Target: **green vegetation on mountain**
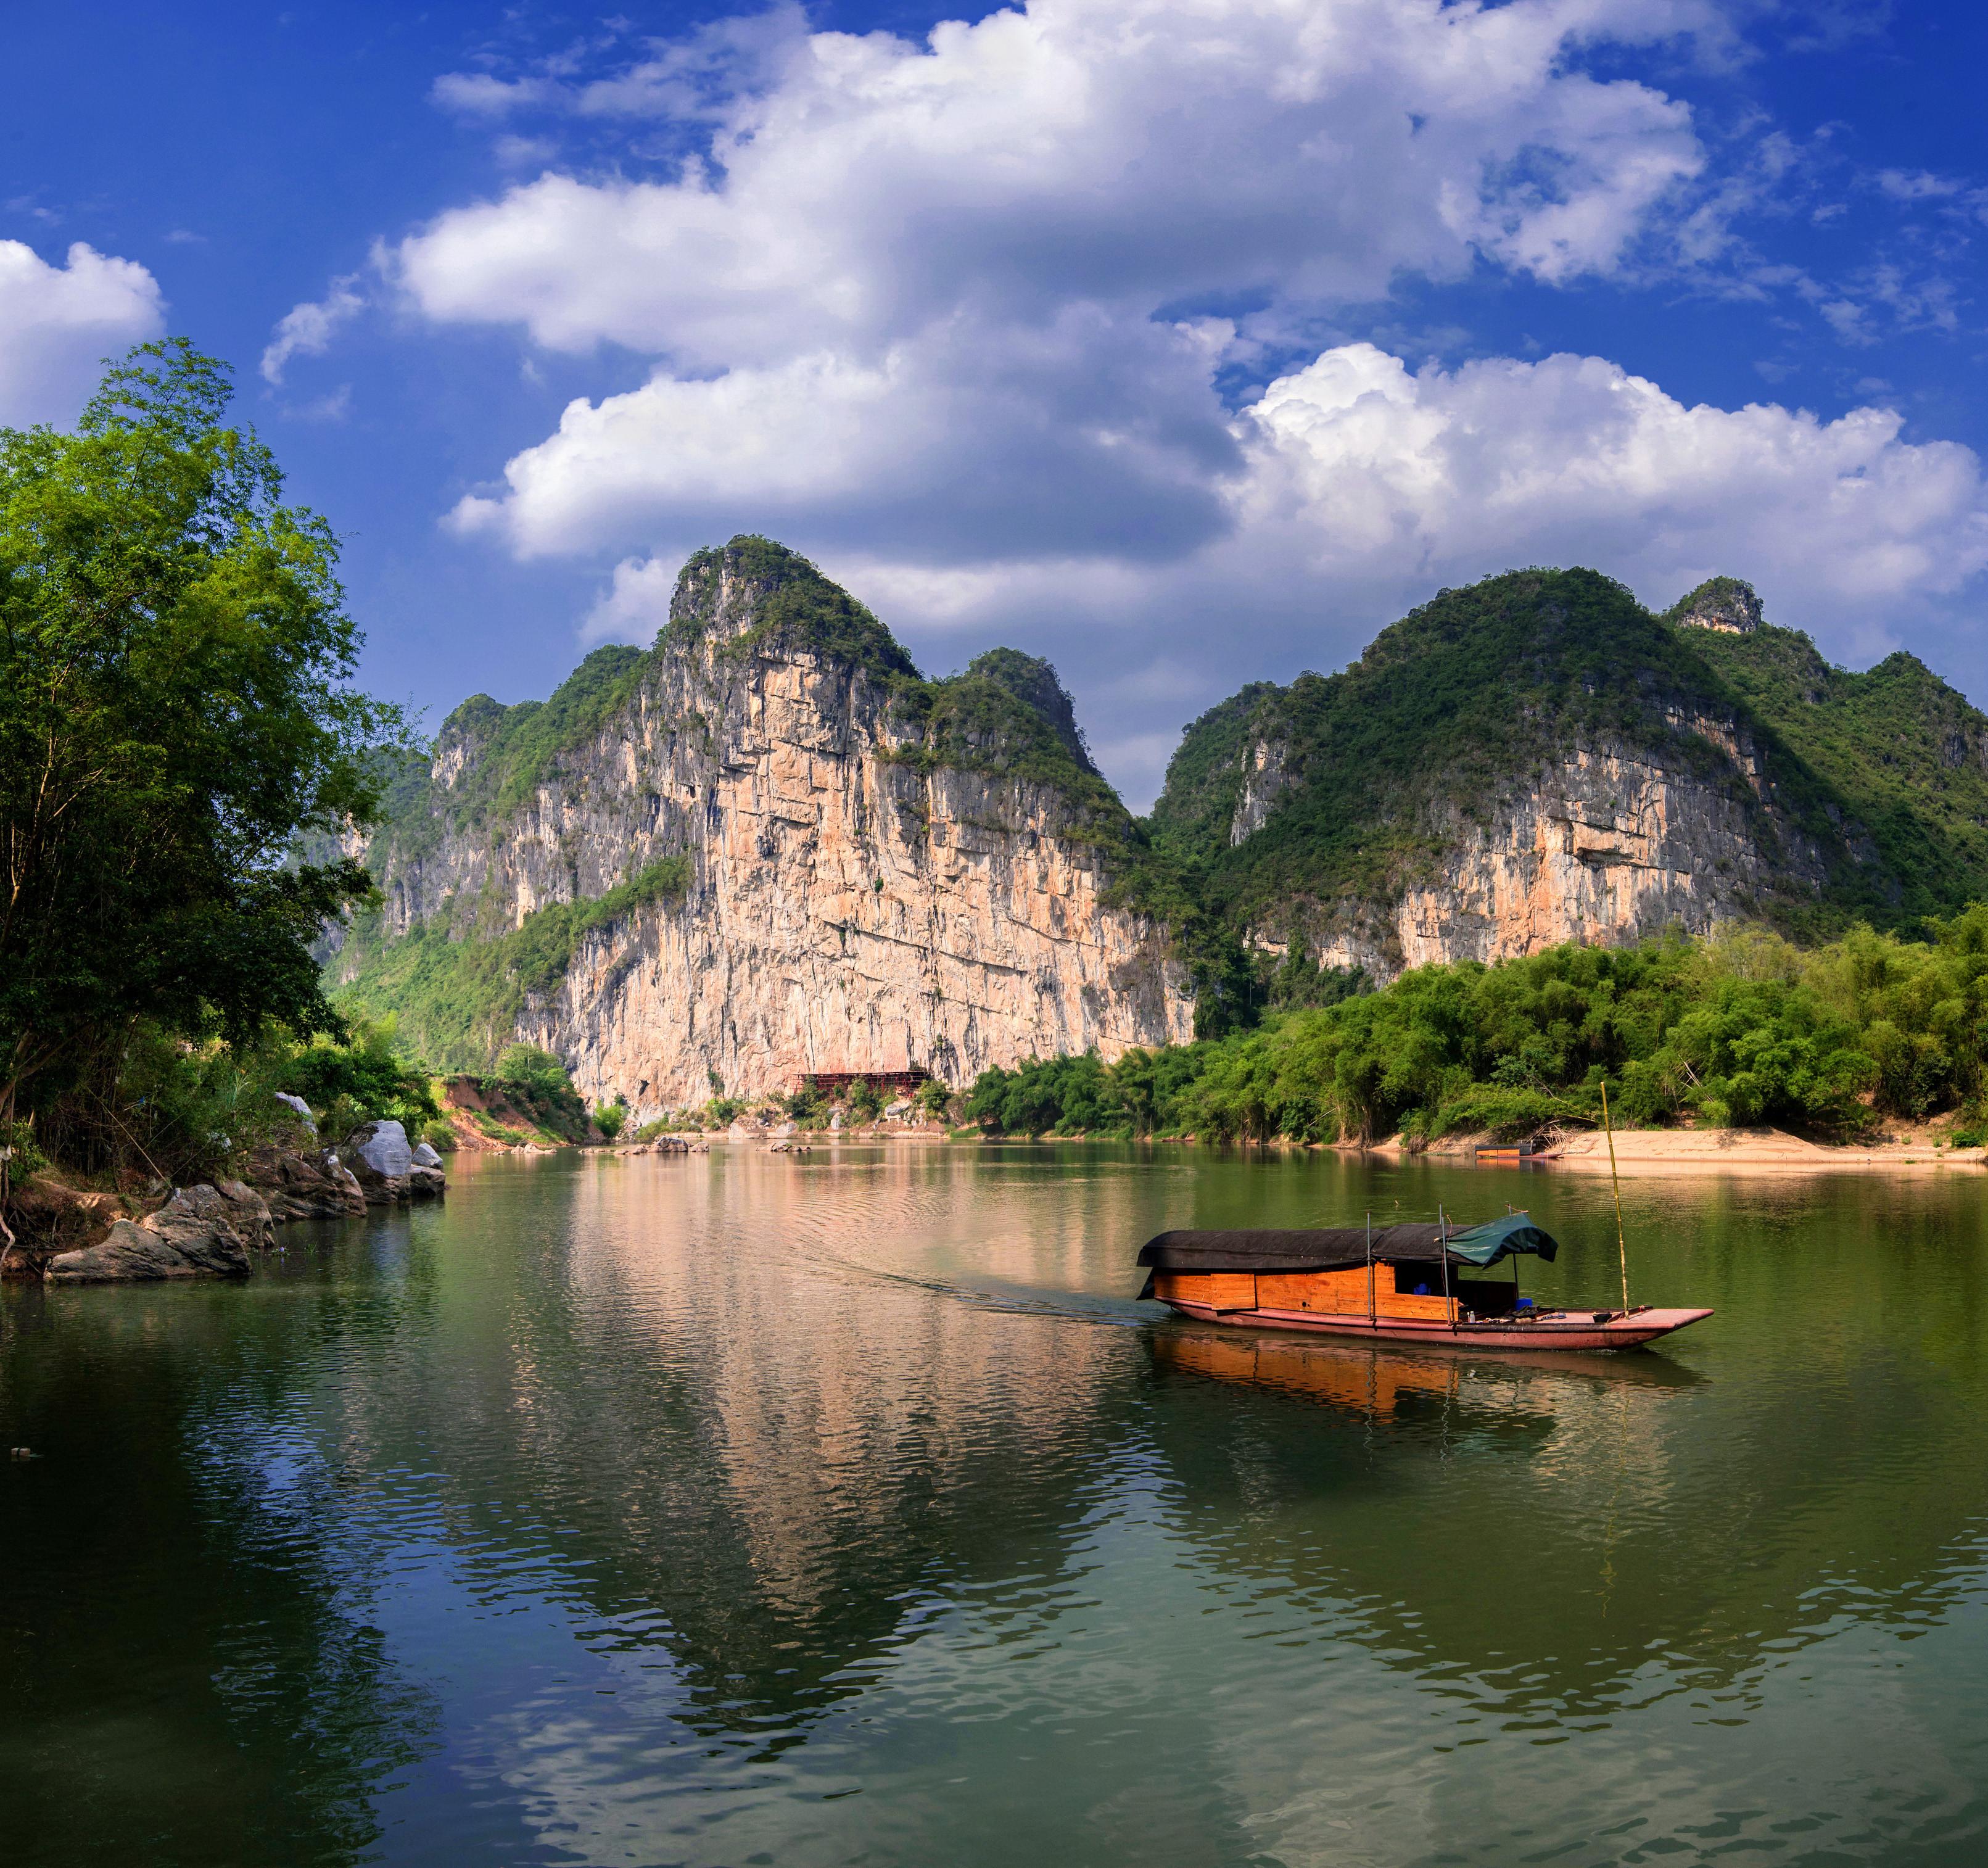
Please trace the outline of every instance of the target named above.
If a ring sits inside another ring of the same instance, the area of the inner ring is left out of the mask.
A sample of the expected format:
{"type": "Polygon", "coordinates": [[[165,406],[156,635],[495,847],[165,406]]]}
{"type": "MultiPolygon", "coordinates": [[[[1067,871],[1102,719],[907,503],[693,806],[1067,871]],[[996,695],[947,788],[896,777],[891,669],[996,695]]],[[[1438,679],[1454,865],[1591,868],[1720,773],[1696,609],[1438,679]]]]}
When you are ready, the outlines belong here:
{"type": "Polygon", "coordinates": [[[1709,618],[1742,631],[1759,628],[1761,620],[1761,604],[1750,584],[1729,576],[1716,575],[1704,581],[1681,597],[1662,614],[1664,621],[1674,625],[1689,618],[1709,618]]]}
{"type": "Polygon", "coordinates": [[[978,662],[964,673],[939,680],[901,680],[894,689],[889,722],[892,731],[909,739],[888,756],[895,762],[930,773],[950,769],[1047,787],[1058,794],[1069,810],[1065,834],[1113,845],[1136,847],[1143,839],[1140,829],[1113,789],[1092,767],[1080,747],[1072,749],[1051,719],[1017,695],[1009,682],[979,670],[978,662]]]}
{"type": "Polygon", "coordinates": [[[377,909],[354,917],[347,931],[345,965],[353,976],[336,994],[340,1006],[371,1017],[396,1017],[405,1042],[438,1070],[480,1072],[494,1068],[512,1041],[530,997],[556,989],[587,935],[625,920],[644,905],[681,899],[694,878],[694,859],[679,853],[654,861],[600,897],[547,905],[529,915],[515,928],[479,927],[472,915],[465,929],[438,919],[416,922],[397,940],[387,938],[377,909]]]}
{"type": "Polygon", "coordinates": [[[1520,1135],[1554,1125],[1598,1124],[1604,1081],[1616,1119],[1626,1124],[1784,1125],[1825,1139],[1851,1139],[1888,1118],[1918,1119],[1959,1112],[1956,1142],[1979,1142],[1988,1109],[1988,905],[1975,905],[1916,942],[1862,928],[1807,950],[1763,928],[1732,929],[1702,942],[1676,936],[1618,950],[1569,944],[1524,959],[1425,967],[1331,1007],[1271,1015],[1256,1030],[1155,1051],[1133,1051],[1107,1068],[1095,1055],[1039,1060],[982,1074],[968,1098],[968,1115],[992,1134],[1128,1133],[1336,1142],[1404,1135],[1425,1142],[1459,1130],[1520,1135]]]}
{"type": "Polygon", "coordinates": [[[1148,822],[1158,841],[1188,860],[1205,861],[1227,846],[1240,794],[1242,760],[1256,716],[1284,692],[1276,683],[1266,681],[1250,683],[1207,711],[1188,727],[1168,766],[1164,790],[1155,803],[1148,822]]]}
{"type": "Polygon", "coordinates": [[[1050,662],[1007,647],[996,647],[982,654],[969,664],[965,674],[996,682],[1050,726],[1071,758],[1083,770],[1095,775],[1097,770],[1075,716],[1073,702],[1050,662]]]}
{"type": "Polygon", "coordinates": [[[1830,665],[1805,634],[1768,625],[1746,635],[1691,631],[1696,651],[1735,698],[1769,728],[1805,771],[1814,774],[1824,809],[1836,808],[1848,839],[1868,840],[1889,898],[1868,905],[1891,922],[1947,911],[1988,891],[1988,720],[1916,658],[1899,651],[1861,674],[1830,665]]]}
{"type": "Polygon", "coordinates": [[[477,750],[464,769],[466,783],[451,793],[450,814],[457,823],[500,818],[527,804],[539,785],[559,774],[560,754],[588,743],[631,699],[651,666],[651,655],[630,645],[606,645],[592,651],[545,702],[525,701],[505,708],[480,695],[462,704],[445,722],[477,750]]]}
{"type": "Polygon", "coordinates": [[[1304,929],[1337,902],[1392,901],[1408,885],[1435,876],[1457,825],[1473,824],[1577,746],[1612,736],[1720,788],[1751,824],[1757,855],[1752,910],[1762,919],[1812,939],[1862,919],[1895,927],[1988,894],[1988,722],[1915,661],[1898,655],[1862,676],[1828,668],[1804,635],[1768,626],[1735,635],[1675,625],[1649,613],[1622,587],[1591,570],[1513,572],[1438,597],[1381,633],[1359,660],[1336,675],[1302,675],[1288,687],[1256,686],[1212,709],[1188,729],[1151,820],[1156,841],[1178,861],[1189,890],[1227,926],[1304,929]],[[1276,794],[1259,827],[1232,846],[1230,831],[1258,746],[1271,748],[1276,794]],[[1720,739],[1729,731],[1751,744],[1763,761],[1775,809],[1765,810],[1720,739]],[[1792,863],[1791,838],[1818,851],[1827,877],[1820,897],[1792,863]]]}
{"type": "Polygon", "coordinates": [[[726,646],[725,653],[739,659],[756,654],[813,653],[859,668],[881,682],[918,677],[912,660],[874,615],[800,554],[759,535],[741,534],[724,547],[710,547],[694,554],[683,568],[671,620],[658,640],[659,648],[687,643],[708,631],[715,620],[722,574],[728,572],[750,591],[755,621],[726,646]]]}

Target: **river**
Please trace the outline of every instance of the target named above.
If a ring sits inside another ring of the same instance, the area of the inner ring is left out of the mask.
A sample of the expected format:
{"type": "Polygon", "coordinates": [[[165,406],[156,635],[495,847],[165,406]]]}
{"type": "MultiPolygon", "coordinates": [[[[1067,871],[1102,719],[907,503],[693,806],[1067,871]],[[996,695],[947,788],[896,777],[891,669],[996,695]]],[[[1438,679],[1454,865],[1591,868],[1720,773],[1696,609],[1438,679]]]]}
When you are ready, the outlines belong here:
{"type": "Polygon", "coordinates": [[[1988,1184],[1978,1174],[1625,1183],[1632,1298],[1718,1310],[1658,1352],[1575,1361],[1370,1350],[1184,1325],[1134,1300],[1137,1244],[1165,1226],[1280,1225],[1529,1207],[1565,1242],[1557,1264],[1525,1268],[1533,1294],[1613,1302],[1619,1277],[1607,1178],[1122,1146],[458,1159],[445,1207],[286,1230],[282,1254],[248,1284],[0,1292],[0,1443],[37,1456],[0,1463],[0,1856],[25,1864],[1314,1864],[1979,1862],[1988,1848],[1988,1184]]]}

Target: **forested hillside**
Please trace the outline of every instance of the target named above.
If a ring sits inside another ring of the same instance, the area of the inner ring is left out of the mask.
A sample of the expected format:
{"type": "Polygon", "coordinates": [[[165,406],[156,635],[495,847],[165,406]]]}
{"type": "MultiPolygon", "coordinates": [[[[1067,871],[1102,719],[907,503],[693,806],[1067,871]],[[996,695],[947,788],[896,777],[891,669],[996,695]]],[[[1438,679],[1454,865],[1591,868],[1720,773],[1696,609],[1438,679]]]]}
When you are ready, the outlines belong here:
{"type": "Polygon", "coordinates": [[[894,1051],[958,1082],[960,1058],[1143,1045],[1160,1028],[1219,1037],[1280,1011],[1329,1007],[1423,965],[1534,956],[1567,942],[1618,947],[1751,921],[1810,945],[1861,924],[1907,934],[1988,894],[1988,719],[1909,655],[1858,675],[1831,667],[1804,635],[1764,623],[1750,586],[1716,578],[1660,617],[1610,578],[1584,569],[1514,571],[1436,597],[1385,630],[1343,672],[1247,685],[1188,729],[1149,821],[1134,821],[1092,763],[1069,699],[1046,662],[995,648],[950,680],[926,680],[877,618],[806,561],[769,540],[747,536],[691,558],[654,646],[597,649],[546,702],[465,702],[446,722],[430,758],[404,768],[368,858],[384,902],[353,920],[333,970],[343,1003],[384,1017],[437,1065],[478,1069],[520,1037],[570,1054],[595,1096],[656,1097],[640,1061],[668,1050],[677,1095],[894,1051]],[[1052,1016],[1029,1001],[1032,977],[1077,980],[1070,956],[1101,951],[1099,930],[1155,927],[1167,957],[1094,977],[1052,1016]],[[843,1031],[828,1009],[840,993],[910,994],[929,1038],[843,1031]],[[629,985],[631,966],[675,942],[709,957],[694,985],[629,985]],[[641,1025],[690,990],[711,993],[706,1037],[641,1025]],[[1084,875],[1080,907],[1032,855],[1043,837],[1084,875]],[[716,902],[731,895],[752,903],[749,969],[716,902]],[[785,1035],[770,1052],[725,1033],[741,1007],[785,1035]],[[1002,946],[1026,923],[1049,942],[1050,973],[1002,946]]]}
{"type": "Polygon", "coordinates": [[[1441,890],[1474,846],[1495,841],[1500,812],[1567,786],[1559,773],[1611,760],[1656,779],[1655,801],[1626,807],[1617,783],[1549,807],[1575,828],[1614,819],[1595,848],[1570,834],[1570,853],[1593,866],[1619,855],[1625,870],[1668,865],[1685,882],[1638,927],[1595,931],[1602,939],[1652,932],[1679,909],[1702,909],[1697,926],[1743,915],[1815,938],[1858,920],[1899,927],[1988,892],[1988,720],[1916,660],[1902,653],[1861,675],[1830,667],[1805,635],[1779,627],[1702,628],[1651,614],[1624,587],[1591,570],[1517,571],[1438,597],[1384,631],[1341,673],[1249,687],[1193,723],[1173,762],[1151,824],[1207,908],[1234,928],[1328,952],[1350,913],[1385,909],[1414,888],[1441,890]],[[1676,835],[1689,807],[1706,817],[1705,834],[1655,858],[1630,841],[1676,835]],[[1733,826],[1747,857],[1735,858],[1733,826]]]}
{"type": "Polygon", "coordinates": [[[1095,1054],[1037,1059],[982,1074],[966,1109],[990,1134],[1198,1135],[1205,1138],[1370,1142],[1399,1133],[1415,1146],[1459,1132],[1513,1137],[1599,1125],[1605,1083],[1616,1122],[1628,1125],[1783,1125],[1821,1140],[1844,1141],[1879,1132],[1886,1122],[1956,1115],[1945,1139],[1978,1146],[1988,1119],[1988,909],[1978,905],[1909,941],[1865,928],[1810,949],[1759,927],[1727,929],[1703,942],[1676,934],[1625,949],[1569,944],[1523,959],[1425,967],[1332,1007],[1270,1014],[1256,1030],[1104,1061],[1095,1054]]]}

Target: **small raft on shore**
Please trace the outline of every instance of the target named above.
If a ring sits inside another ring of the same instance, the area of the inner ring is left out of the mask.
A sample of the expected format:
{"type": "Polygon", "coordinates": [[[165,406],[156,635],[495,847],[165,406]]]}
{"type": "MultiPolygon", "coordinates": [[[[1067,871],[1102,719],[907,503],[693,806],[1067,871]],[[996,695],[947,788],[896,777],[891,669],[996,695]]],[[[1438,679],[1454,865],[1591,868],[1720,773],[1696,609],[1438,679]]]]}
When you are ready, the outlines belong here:
{"type": "Polygon", "coordinates": [[[1165,1302],[1181,1315],[1226,1325],[1305,1331],[1376,1340],[1496,1349],[1594,1351],[1636,1348],[1712,1315],[1709,1308],[1543,1309],[1520,1294],[1516,1264],[1524,1254],[1554,1261],[1558,1243],[1523,1212],[1461,1230],[1442,1222],[1298,1230],[1172,1231],[1157,1235],[1141,1250],[1138,1262],[1150,1271],[1140,1297],[1165,1302]],[[1502,1261],[1510,1261],[1510,1281],[1481,1276],[1502,1261]]]}

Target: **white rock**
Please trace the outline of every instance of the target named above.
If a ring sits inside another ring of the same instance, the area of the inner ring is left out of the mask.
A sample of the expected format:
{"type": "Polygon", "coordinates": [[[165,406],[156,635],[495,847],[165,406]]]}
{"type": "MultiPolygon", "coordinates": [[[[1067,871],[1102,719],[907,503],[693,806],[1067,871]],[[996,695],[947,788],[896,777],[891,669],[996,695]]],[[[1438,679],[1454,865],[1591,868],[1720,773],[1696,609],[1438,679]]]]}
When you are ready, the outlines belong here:
{"type": "Polygon", "coordinates": [[[441,1156],[431,1146],[424,1142],[415,1146],[411,1151],[411,1157],[414,1162],[421,1166],[431,1168],[441,1168],[443,1165],[441,1156]]]}
{"type": "Polygon", "coordinates": [[[402,1124],[394,1120],[381,1120],[368,1125],[370,1132],[358,1131],[357,1152],[376,1173],[390,1179],[405,1176],[410,1173],[414,1159],[402,1124]]]}
{"type": "Polygon", "coordinates": [[[316,1121],[309,1105],[299,1097],[286,1092],[275,1092],[275,1099],[291,1109],[299,1116],[304,1125],[314,1138],[317,1132],[316,1121]]]}

